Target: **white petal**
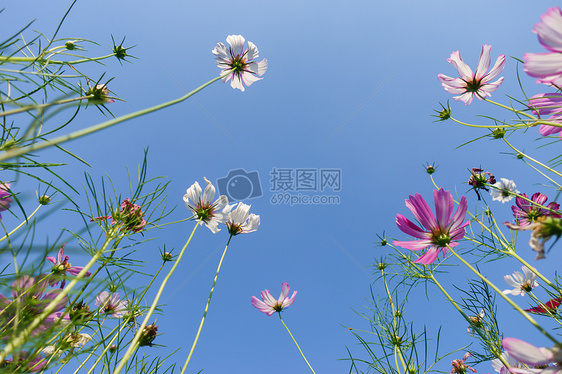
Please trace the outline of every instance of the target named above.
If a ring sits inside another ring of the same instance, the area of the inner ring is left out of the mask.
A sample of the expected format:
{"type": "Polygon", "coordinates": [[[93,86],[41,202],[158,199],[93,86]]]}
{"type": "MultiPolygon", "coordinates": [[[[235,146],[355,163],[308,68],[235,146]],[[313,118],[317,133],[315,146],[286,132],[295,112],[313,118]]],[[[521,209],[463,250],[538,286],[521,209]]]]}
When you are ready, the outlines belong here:
{"type": "Polygon", "coordinates": [[[226,40],[230,45],[231,47],[232,54],[235,58],[241,56],[243,52],[243,50],[245,39],[240,35],[229,35],[226,40]]]}
{"type": "Polygon", "coordinates": [[[252,42],[248,41],[248,49],[246,55],[246,61],[251,61],[258,57],[259,57],[259,52],[257,48],[252,42]]]}
{"type": "Polygon", "coordinates": [[[202,201],[207,203],[211,203],[214,198],[215,192],[215,188],[210,181],[205,178],[204,179],[207,184],[207,185],[204,192],[202,201]]]}

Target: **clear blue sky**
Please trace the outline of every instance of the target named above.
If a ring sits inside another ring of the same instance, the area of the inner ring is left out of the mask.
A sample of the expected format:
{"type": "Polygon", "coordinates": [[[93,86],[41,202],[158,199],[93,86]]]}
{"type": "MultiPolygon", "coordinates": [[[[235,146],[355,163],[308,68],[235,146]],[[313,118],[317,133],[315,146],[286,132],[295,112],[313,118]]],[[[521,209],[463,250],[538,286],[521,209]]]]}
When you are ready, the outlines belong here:
{"type": "MultiPolygon", "coordinates": [[[[421,166],[427,162],[438,163],[437,181],[446,189],[467,192],[468,168],[483,166],[498,176],[516,180],[519,189],[531,195],[543,181],[535,178],[497,142],[481,141],[455,151],[456,146],[485,133],[463,128],[450,122],[432,123],[431,112],[450,99],[454,115],[463,118],[481,113],[509,116],[476,101],[469,107],[453,101],[437,80],[438,72],[456,77],[456,71],[445,59],[456,49],[471,67],[476,65],[482,44],[492,44],[492,62],[501,54],[508,56],[504,84],[491,98],[507,103],[506,94],[519,94],[514,61],[509,56],[521,57],[524,52],[543,52],[531,28],[555,1],[372,1],[195,2],[191,1],[165,1],[157,3],[100,0],[78,1],[58,35],[98,41],[91,51],[100,55],[110,52],[111,34],[118,40],[126,36],[125,46],[135,45],[133,64],[111,61],[105,66],[92,66],[89,74],[115,77],[109,88],[127,102],[111,104],[110,109],[117,116],[183,95],[171,76],[187,92],[219,74],[210,51],[230,34],[241,34],[259,48],[261,58],[269,59],[268,72],[244,93],[217,82],[187,102],[67,145],[91,164],[87,171],[97,179],[107,173],[126,196],[126,165],[133,171],[141,160],[143,149],[149,147],[149,175],[170,178],[167,203],[177,207],[169,219],[182,219],[188,215],[181,198],[192,182],[225,178],[230,171],[241,168],[259,173],[263,195],[247,201],[263,223],[256,233],[234,237],[220,275],[206,324],[188,372],[221,373],[306,373],[307,368],[275,315],[269,318],[252,307],[249,299],[267,287],[277,298],[283,280],[299,291],[294,304],[283,315],[317,373],[348,373],[346,346],[361,357],[364,353],[344,325],[368,330],[368,322],[356,314],[366,311],[372,283],[372,267],[387,251],[376,246],[377,234],[405,238],[393,224],[396,213],[409,214],[403,200],[416,191],[429,198],[432,186],[421,166]],[[341,191],[328,191],[341,199],[338,205],[272,205],[271,174],[272,169],[341,169],[341,191]]],[[[160,347],[146,350],[164,356],[179,346],[184,347],[170,359],[183,364],[199,323],[220,253],[211,258],[186,283],[182,283],[217,248],[222,249],[228,235],[200,228],[166,294],[164,314],[158,317],[160,347]]],[[[473,343],[460,316],[433,291],[428,301],[422,291],[413,295],[406,313],[421,329],[425,324],[432,333],[443,324],[443,352],[473,343]]],[[[70,2],[29,1],[8,3],[1,16],[3,36],[35,18],[32,28],[50,34],[70,2]]],[[[147,234],[157,238],[133,256],[140,260],[159,264],[159,247],[180,249],[194,225],[190,222],[147,234]]],[[[104,119],[96,110],[87,110],[71,126],[82,128],[104,119]]],[[[73,164],[61,173],[72,183],[83,183],[82,165],[73,164]]],[[[519,265],[500,271],[484,264],[491,279],[503,288],[502,276],[520,269],[519,265]]],[[[503,325],[507,336],[516,336],[521,320],[507,313],[503,325]]],[[[50,229],[52,239],[73,215],[64,211],[50,229]]],[[[467,275],[453,271],[443,281],[463,287],[467,275]]],[[[521,75],[530,95],[541,91],[532,78],[521,75]]],[[[523,146],[532,151],[537,133],[531,129],[523,146]]],[[[529,260],[533,258],[523,239],[520,246],[529,260]]],[[[477,205],[474,193],[468,194],[470,208],[477,205]]],[[[37,185],[20,183],[19,189],[31,190],[37,185]]],[[[440,369],[449,372],[451,362],[447,358],[440,369]]],[[[479,372],[492,372],[491,366],[480,365],[479,372]]],[[[509,205],[495,207],[504,210],[509,220],[509,205]]],[[[548,263],[540,264],[549,275],[548,263]]],[[[375,283],[373,292],[382,292],[375,283]]]]}

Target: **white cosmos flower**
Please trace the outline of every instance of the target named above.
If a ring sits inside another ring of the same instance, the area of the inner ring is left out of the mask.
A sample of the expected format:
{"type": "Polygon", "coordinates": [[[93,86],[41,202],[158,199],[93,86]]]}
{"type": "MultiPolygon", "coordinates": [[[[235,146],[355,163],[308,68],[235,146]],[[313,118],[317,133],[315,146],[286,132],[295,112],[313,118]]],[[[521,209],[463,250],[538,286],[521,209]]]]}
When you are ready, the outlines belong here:
{"type": "Polygon", "coordinates": [[[204,178],[207,184],[204,193],[197,181],[187,189],[186,193],[183,197],[186,207],[192,211],[200,221],[200,225],[204,224],[214,233],[219,232],[218,223],[226,223],[227,215],[222,211],[228,205],[228,199],[225,195],[221,195],[214,203],[212,201],[215,195],[215,188],[210,181],[204,178]]]}
{"type": "Polygon", "coordinates": [[[504,279],[508,285],[515,289],[509,290],[504,290],[503,294],[519,295],[524,296],[526,292],[530,291],[534,288],[540,286],[536,280],[538,276],[525,266],[521,266],[524,274],[518,271],[514,271],[513,275],[508,275],[504,276],[504,279]]]}
{"type": "Polygon", "coordinates": [[[259,77],[267,71],[268,63],[266,58],[259,62],[254,61],[259,55],[258,49],[252,42],[248,41],[248,48],[244,49],[245,39],[240,35],[229,35],[226,40],[231,47],[227,47],[220,41],[212,52],[216,57],[217,66],[222,69],[222,73],[231,72],[222,78],[223,83],[231,79],[231,87],[243,91],[245,90],[244,85],[249,86],[256,81],[263,79],[259,77]]]}
{"type": "Polygon", "coordinates": [[[491,188],[490,193],[493,199],[499,201],[503,203],[507,202],[513,199],[516,196],[513,194],[519,194],[519,192],[516,188],[516,186],[513,180],[509,180],[505,178],[500,178],[500,181],[492,185],[492,190],[491,188]]]}
{"type": "Polygon", "coordinates": [[[249,214],[249,210],[252,205],[247,205],[243,203],[238,203],[238,206],[233,211],[233,207],[237,204],[229,205],[225,208],[223,212],[228,216],[226,223],[230,234],[234,236],[243,233],[247,233],[251,232],[256,231],[260,223],[260,216],[253,214],[249,214]]]}

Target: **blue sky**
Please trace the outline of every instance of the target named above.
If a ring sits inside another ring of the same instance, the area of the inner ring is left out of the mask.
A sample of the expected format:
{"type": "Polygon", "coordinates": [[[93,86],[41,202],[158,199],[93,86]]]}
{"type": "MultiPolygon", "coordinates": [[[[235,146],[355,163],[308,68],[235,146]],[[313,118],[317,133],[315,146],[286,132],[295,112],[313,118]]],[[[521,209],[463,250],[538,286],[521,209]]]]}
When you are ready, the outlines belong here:
{"type": "MultiPolygon", "coordinates": [[[[482,113],[512,117],[478,101],[467,107],[452,100],[437,80],[438,73],[456,76],[456,70],[445,60],[456,49],[471,67],[476,65],[482,44],[492,44],[492,61],[506,53],[505,82],[491,99],[507,103],[506,94],[519,94],[515,61],[509,57],[542,50],[531,30],[547,8],[558,5],[555,1],[485,1],[459,2],[443,1],[349,2],[289,1],[273,3],[168,1],[147,5],[135,1],[78,1],[58,35],[95,40],[101,45],[91,47],[92,54],[108,54],[112,34],[117,41],[126,36],[125,46],[134,45],[132,64],[110,61],[104,66],[89,66],[91,76],[115,77],[109,88],[125,101],[109,106],[116,116],[175,98],[218,75],[211,50],[230,34],[240,34],[258,46],[261,58],[269,59],[268,73],[243,93],[217,82],[184,103],[68,144],[67,148],[85,158],[92,166],[86,170],[97,180],[107,173],[126,196],[126,166],[135,171],[145,148],[149,147],[149,175],[169,178],[167,205],[176,207],[169,219],[181,219],[189,215],[181,199],[187,187],[205,177],[214,182],[239,168],[259,174],[263,195],[247,201],[263,223],[256,233],[234,237],[219,278],[206,323],[189,372],[220,373],[305,373],[307,368],[277,318],[264,316],[251,306],[249,298],[267,287],[276,297],[284,280],[299,291],[294,304],[283,315],[317,373],[348,373],[346,346],[360,357],[363,352],[345,326],[368,330],[368,321],[357,314],[366,311],[371,290],[381,293],[381,287],[373,282],[371,265],[388,252],[376,245],[378,234],[404,238],[394,225],[395,213],[409,214],[403,200],[416,191],[429,198],[433,187],[422,167],[427,161],[440,165],[435,177],[443,188],[465,194],[469,168],[483,166],[498,176],[516,180],[519,189],[531,195],[541,181],[511,155],[504,145],[486,140],[455,150],[461,144],[484,133],[449,123],[433,123],[432,111],[450,99],[454,115],[465,120],[482,113]],[[328,191],[341,199],[339,205],[272,205],[271,174],[272,169],[341,169],[341,191],[328,191]]],[[[160,347],[148,352],[165,356],[179,346],[183,347],[171,360],[184,361],[196,331],[220,256],[219,252],[183,283],[228,238],[224,230],[216,235],[200,227],[166,293],[164,314],[158,317],[160,347]]],[[[443,324],[443,352],[473,343],[460,316],[432,290],[427,298],[421,290],[412,296],[407,312],[416,325],[434,332],[443,324]]],[[[4,35],[36,18],[33,28],[50,34],[70,2],[47,3],[35,0],[8,4],[1,15],[4,35]]],[[[156,239],[133,256],[148,263],[159,263],[159,247],[180,249],[194,225],[190,222],[147,233],[156,239]]],[[[80,129],[105,119],[93,108],[81,113],[72,126],[80,129]]],[[[83,167],[68,160],[72,165],[61,172],[71,183],[82,184],[83,167]]],[[[521,146],[535,153],[537,133],[532,129],[525,136],[515,137],[521,146]]],[[[520,267],[499,271],[493,266],[481,265],[502,288],[502,277],[520,267]]],[[[73,215],[62,211],[60,221],[49,223],[51,240],[73,215]]],[[[506,312],[504,328],[511,337],[522,320],[506,312]]],[[[443,280],[462,287],[468,274],[452,271],[443,280]]],[[[530,95],[541,92],[530,77],[521,75],[530,95]]],[[[521,241],[521,252],[531,261],[526,239],[521,241]]],[[[546,159],[553,154],[553,147],[536,151],[546,159]]],[[[440,369],[448,372],[454,356],[444,360],[440,369]]],[[[478,205],[474,193],[467,193],[470,208],[478,205]]],[[[494,205],[509,218],[509,206],[494,205]]],[[[479,372],[492,371],[491,367],[480,365],[479,372]]],[[[546,262],[543,271],[553,275],[546,262]]],[[[62,156],[48,151],[43,156],[62,156]]],[[[29,190],[36,185],[17,186],[29,190]]]]}

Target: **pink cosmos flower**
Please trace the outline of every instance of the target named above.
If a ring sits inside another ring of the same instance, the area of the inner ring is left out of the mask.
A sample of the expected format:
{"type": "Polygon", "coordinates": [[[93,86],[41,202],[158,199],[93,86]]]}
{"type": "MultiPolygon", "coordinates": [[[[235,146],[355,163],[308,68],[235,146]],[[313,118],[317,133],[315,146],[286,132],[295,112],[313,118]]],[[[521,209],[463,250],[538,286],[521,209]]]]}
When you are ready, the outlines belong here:
{"type": "Polygon", "coordinates": [[[470,352],[466,352],[462,359],[457,359],[452,361],[451,364],[453,368],[452,368],[450,373],[453,374],[464,374],[469,370],[476,373],[477,371],[473,368],[465,364],[465,361],[471,356],[470,352]]]}
{"type": "Polygon", "coordinates": [[[273,297],[267,289],[261,292],[261,297],[263,301],[259,300],[257,297],[253,296],[251,301],[254,307],[270,316],[275,312],[280,312],[292,304],[297,293],[297,291],[294,291],[290,299],[288,296],[290,287],[286,282],[282,282],[282,290],[280,296],[278,300],[274,299],[273,297]]]}
{"type": "Polygon", "coordinates": [[[37,372],[42,371],[47,364],[47,360],[39,355],[37,355],[32,359],[30,360],[28,351],[20,351],[19,354],[19,359],[15,364],[11,358],[4,360],[4,362],[0,363],[0,367],[4,373],[9,371],[14,373],[33,372],[37,372]]]}
{"type": "Polygon", "coordinates": [[[502,343],[505,350],[514,358],[518,361],[536,368],[526,369],[513,367],[509,369],[511,373],[528,374],[536,374],[540,373],[549,374],[562,374],[562,352],[559,347],[549,348],[540,348],[533,345],[522,340],[514,338],[503,338],[502,343]],[[556,366],[548,366],[550,362],[555,363],[556,366]]]}
{"type": "Polygon", "coordinates": [[[494,92],[504,80],[503,76],[494,82],[490,81],[494,79],[501,73],[505,65],[505,55],[500,55],[497,59],[495,64],[487,75],[486,72],[490,65],[490,54],[491,46],[484,44],[482,48],[476,72],[473,73],[471,69],[462,59],[459,51],[453,52],[447,61],[457,68],[460,78],[452,78],[443,74],[438,74],[438,78],[442,83],[442,85],[446,91],[452,94],[459,94],[452,99],[463,101],[467,106],[471,103],[475,97],[482,101],[487,96],[491,96],[490,92],[494,92]]]}
{"type": "MultiPolygon", "coordinates": [[[[544,93],[542,94],[537,94],[529,99],[529,108],[533,109],[532,112],[536,115],[540,115],[544,121],[545,117],[550,116],[546,120],[553,122],[557,122],[562,125],[562,93],[544,93]]],[[[562,132],[562,127],[541,124],[539,128],[539,135],[546,136],[562,132]]],[[[558,135],[562,137],[562,133],[558,135]]]]}
{"type": "Polygon", "coordinates": [[[229,35],[226,40],[230,46],[227,48],[223,43],[219,42],[212,52],[216,57],[217,66],[222,69],[222,73],[231,72],[222,78],[223,83],[231,79],[231,87],[235,89],[245,90],[244,85],[249,86],[253,83],[262,79],[257,76],[262,76],[267,71],[268,63],[266,58],[259,62],[254,61],[259,55],[258,49],[253,43],[248,41],[248,48],[244,49],[245,39],[240,35],[229,35]]]}
{"type": "MultiPolygon", "coordinates": [[[[59,294],[62,290],[58,289],[45,292],[48,285],[48,276],[46,275],[35,277],[24,275],[12,283],[11,288],[11,294],[13,301],[0,294],[0,330],[5,331],[4,334],[12,329],[17,314],[19,318],[18,330],[24,328],[39,315],[44,311],[45,307],[53,301],[59,294]]],[[[64,310],[68,301],[68,297],[66,295],[54,308],[53,312],[31,333],[34,335],[41,333],[53,326],[57,322],[64,320],[69,320],[68,314],[64,314],[64,310]]]]}
{"type": "Polygon", "coordinates": [[[517,223],[521,227],[527,226],[537,221],[540,217],[549,216],[555,218],[560,218],[561,215],[540,207],[541,206],[545,206],[550,209],[556,211],[561,207],[557,202],[550,202],[547,207],[545,204],[549,197],[541,193],[537,192],[531,198],[532,203],[524,199],[529,197],[524,192],[521,196],[516,198],[516,206],[512,206],[512,210],[517,223]]]}
{"type": "Polygon", "coordinates": [[[434,215],[427,203],[420,194],[412,195],[405,201],[406,205],[414,215],[422,227],[415,224],[399,213],[396,217],[396,223],[401,231],[420,240],[406,241],[394,241],[393,244],[412,250],[421,250],[429,247],[427,251],[414,262],[424,264],[431,264],[436,260],[441,250],[443,251],[443,257],[448,250],[447,246],[454,247],[458,245],[456,241],[462,239],[465,234],[465,227],[469,224],[469,220],[463,223],[467,210],[467,202],[464,196],[461,198],[458,209],[453,216],[454,202],[451,192],[441,189],[433,191],[435,203],[436,215],[434,215]]]}
{"type": "Polygon", "coordinates": [[[536,83],[541,83],[558,87],[562,87],[562,12],[559,7],[554,7],[547,10],[547,12],[541,16],[541,22],[534,25],[533,32],[537,34],[539,41],[543,47],[551,52],[545,53],[524,53],[523,58],[525,61],[524,66],[524,70],[528,75],[538,78],[536,83]]]}
{"type": "MultiPolygon", "coordinates": [[[[59,278],[63,277],[62,278],[60,289],[64,288],[66,281],[65,277],[67,272],[72,275],[76,275],[84,268],[80,266],[72,266],[68,261],[70,256],[65,256],[64,253],[65,244],[63,244],[58,253],[57,260],[56,258],[49,256],[45,258],[53,264],[52,271],[53,276],[54,274],[54,282],[52,281],[50,282],[53,286],[58,284],[59,278]]],[[[89,276],[92,274],[88,271],[84,276],[89,276]]]]}
{"type": "MultiPolygon", "coordinates": [[[[13,201],[13,197],[12,199],[11,194],[9,191],[10,187],[10,183],[6,183],[0,182],[0,211],[4,211],[10,209],[10,205],[13,201]]],[[[0,214],[0,218],[1,220],[1,216],[0,214]]]]}
{"type": "Polygon", "coordinates": [[[99,307],[106,314],[110,314],[112,317],[121,318],[126,310],[128,306],[128,301],[122,301],[117,293],[110,293],[106,291],[103,291],[98,294],[95,301],[95,305],[99,307]]]}

